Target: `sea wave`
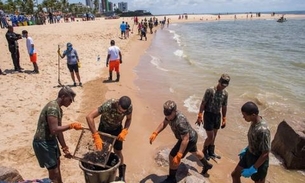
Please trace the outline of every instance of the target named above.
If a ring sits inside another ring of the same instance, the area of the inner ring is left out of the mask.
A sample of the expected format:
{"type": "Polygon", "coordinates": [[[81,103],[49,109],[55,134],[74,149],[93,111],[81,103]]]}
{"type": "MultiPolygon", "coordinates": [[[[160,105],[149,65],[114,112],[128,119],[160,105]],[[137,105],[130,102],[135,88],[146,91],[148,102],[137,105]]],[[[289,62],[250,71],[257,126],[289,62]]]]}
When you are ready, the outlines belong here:
{"type": "Polygon", "coordinates": [[[199,109],[200,102],[201,102],[200,98],[194,95],[189,96],[187,99],[184,100],[184,107],[186,107],[188,112],[197,113],[199,109]]]}
{"type": "Polygon", "coordinates": [[[150,63],[156,67],[158,69],[162,71],[163,71],[167,72],[168,70],[164,68],[160,67],[160,61],[161,63],[160,59],[151,55],[150,55],[152,59],[151,59],[150,63]]]}
{"type": "Polygon", "coordinates": [[[175,55],[179,57],[185,57],[183,50],[177,50],[174,52],[174,56],[175,55]]]}
{"type": "Polygon", "coordinates": [[[179,46],[181,46],[181,42],[180,35],[178,35],[175,31],[171,30],[168,31],[172,34],[174,34],[173,39],[177,41],[175,42],[177,42],[179,46]]]}

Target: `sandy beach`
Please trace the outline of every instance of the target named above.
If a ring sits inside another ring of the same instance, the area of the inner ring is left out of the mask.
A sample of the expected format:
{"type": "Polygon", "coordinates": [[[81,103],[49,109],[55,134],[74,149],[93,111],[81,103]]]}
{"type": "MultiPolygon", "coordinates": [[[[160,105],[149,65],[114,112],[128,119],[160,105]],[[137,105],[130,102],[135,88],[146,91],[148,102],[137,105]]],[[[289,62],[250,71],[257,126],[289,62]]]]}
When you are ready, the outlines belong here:
{"type": "MultiPolygon", "coordinates": [[[[171,148],[176,140],[168,127],[156,140],[153,145],[149,145],[148,138],[163,118],[161,106],[159,111],[151,110],[150,104],[144,102],[138,94],[138,87],[133,83],[137,76],[133,69],[139,62],[141,57],[149,47],[154,35],[148,34],[148,41],[140,41],[135,25],[133,28],[129,39],[120,39],[120,33],[119,26],[122,21],[126,21],[132,26],[134,21],[130,18],[123,18],[111,20],[106,20],[98,17],[96,20],[87,22],[79,21],[68,23],[50,24],[37,26],[15,27],[13,32],[20,33],[25,29],[33,39],[38,55],[39,74],[28,74],[33,68],[26,51],[25,39],[19,40],[20,60],[21,67],[25,69],[25,73],[14,73],[12,62],[5,37],[6,29],[1,29],[0,46],[2,53],[0,60],[0,68],[8,74],[0,77],[0,134],[0,165],[16,168],[25,180],[44,178],[48,177],[47,170],[39,167],[32,146],[32,141],[40,111],[47,102],[56,98],[58,90],[58,71],[60,74],[61,83],[65,85],[73,85],[66,64],[66,59],[60,59],[60,69],[58,70],[58,63],[57,49],[60,45],[61,51],[65,50],[67,42],[71,42],[78,53],[81,62],[80,75],[84,87],[72,87],[76,94],[75,102],[67,108],[63,108],[64,114],[63,121],[64,125],[78,120],[87,128],[85,117],[89,112],[103,103],[106,99],[115,98],[125,95],[131,97],[134,108],[132,123],[124,145],[123,151],[127,168],[126,176],[129,183],[150,182],[166,176],[168,167],[158,167],[154,160],[156,152],[167,147],[171,148]],[[105,65],[107,50],[111,39],[116,40],[116,45],[120,47],[123,55],[123,63],[121,67],[121,82],[107,83],[102,83],[108,76],[108,71],[105,65]],[[98,54],[101,59],[97,61],[98,54]]],[[[210,172],[209,181],[213,183],[222,183],[231,182],[230,174],[237,163],[237,159],[233,160],[229,158],[223,157],[210,172]]],[[[61,168],[64,183],[74,183],[85,182],[83,173],[79,166],[77,160],[61,157],[61,168]]],[[[216,21],[217,15],[189,15],[188,20],[178,20],[178,15],[168,16],[170,23],[198,21],[216,21]]],[[[70,130],[64,133],[66,142],[73,153],[81,132],[70,130]]],[[[277,168],[271,168],[267,180],[271,182],[280,182],[282,176],[272,172],[278,172],[277,168]]],[[[273,16],[264,14],[257,18],[254,13],[253,19],[278,19],[280,15],[273,16]]],[[[221,20],[234,20],[234,15],[221,15],[221,20]]],[[[305,15],[285,15],[286,18],[301,18],[305,15]]],[[[237,19],[246,19],[246,14],[237,15],[237,19]]],[[[203,139],[197,146],[202,147],[203,139]]],[[[252,181],[248,179],[242,180],[247,183],[252,181]]],[[[164,18],[160,15],[159,20],[164,18]]]]}

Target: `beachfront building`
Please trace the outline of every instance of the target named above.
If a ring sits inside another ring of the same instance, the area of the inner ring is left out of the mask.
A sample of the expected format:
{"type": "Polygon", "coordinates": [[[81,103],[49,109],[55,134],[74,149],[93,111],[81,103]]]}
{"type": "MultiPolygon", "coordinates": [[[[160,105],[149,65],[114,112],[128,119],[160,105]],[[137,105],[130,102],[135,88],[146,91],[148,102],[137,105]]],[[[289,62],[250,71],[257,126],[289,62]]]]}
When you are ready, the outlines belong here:
{"type": "Polygon", "coordinates": [[[91,9],[93,9],[93,0],[86,0],[86,6],[90,8],[91,9]]]}
{"type": "Polygon", "coordinates": [[[109,5],[108,0],[101,0],[101,12],[107,12],[111,9],[109,9],[109,5]]]}
{"type": "Polygon", "coordinates": [[[122,12],[127,12],[128,10],[128,3],[126,2],[119,2],[118,5],[118,9],[122,12]]]}

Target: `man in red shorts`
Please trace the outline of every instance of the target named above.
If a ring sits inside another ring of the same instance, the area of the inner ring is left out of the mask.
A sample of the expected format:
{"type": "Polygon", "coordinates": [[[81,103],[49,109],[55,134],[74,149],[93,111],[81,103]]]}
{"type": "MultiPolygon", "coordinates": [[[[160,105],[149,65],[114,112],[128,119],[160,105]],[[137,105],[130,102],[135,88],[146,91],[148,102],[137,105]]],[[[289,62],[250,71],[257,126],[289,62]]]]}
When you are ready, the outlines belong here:
{"type": "Polygon", "coordinates": [[[22,32],[22,36],[26,38],[26,44],[27,48],[30,58],[30,60],[33,64],[34,70],[32,72],[36,74],[40,73],[39,72],[38,66],[37,63],[37,54],[35,49],[34,48],[34,42],[32,38],[28,36],[28,34],[27,30],[23,30],[22,32]]]}
{"type": "Polygon", "coordinates": [[[119,67],[122,62],[122,57],[121,52],[118,46],[115,46],[115,41],[113,40],[111,40],[110,45],[111,45],[108,49],[108,53],[106,61],[106,66],[107,68],[109,64],[109,76],[108,80],[111,81],[112,81],[112,71],[115,70],[117,75],[116,82],[119,82],[120,76],[119,67]]]}

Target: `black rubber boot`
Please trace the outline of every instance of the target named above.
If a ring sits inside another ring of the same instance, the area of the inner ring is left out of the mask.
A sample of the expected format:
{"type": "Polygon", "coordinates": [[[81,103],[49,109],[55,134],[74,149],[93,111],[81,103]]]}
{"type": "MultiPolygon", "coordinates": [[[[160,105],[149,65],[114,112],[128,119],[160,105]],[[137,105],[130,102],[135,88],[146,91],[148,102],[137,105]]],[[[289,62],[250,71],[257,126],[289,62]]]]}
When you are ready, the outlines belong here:
{"type": "Polygon", "coordinates": [[[215,145],[209,145],[208,148],[209,156],[212,158],[216,158],[221,159],[221,156],[220,156],[216,154],[215,153],[215,145]]]}
{"type": "Polygon", "coordinates": [[[169,172],[169,174],[165,180],[160,183],[177,183],[176,176],[177,169],[173,170],[175,169],[170,169],[169,172]]]}
{"type": "Polygon", "coordinates": [[[116,82],[119,82],[120,78],[120,74],[118,73],[117,72],[117,77],[116,82]]]}
{"type": "Polygon", "coordinates": [[[120,181],[124,181],[125,183],[125,176],[126,166],[127,165],[123,164],[119,166],[119,179],[120,181]]]}
{"type": "Polygon", "coordinates": [[[109,72],[109,76],[108,80],[111,81],[112,79],[112,72],[109,72]]]}
{"type": "Polygon", "coordinates": [[[205,158],[201,159],[200,161],[203,165],[203,169],[201,173],[203,175],[207,173],[209,169],[212,169],[213,165],[208,162],[205,158]]]}
{"type": "Polygon", "coordinates": [[[205,159],[209,161],[210,159],[209,153],[208,150],[208,146],[204,146],[203,152],[205,159]]]}

